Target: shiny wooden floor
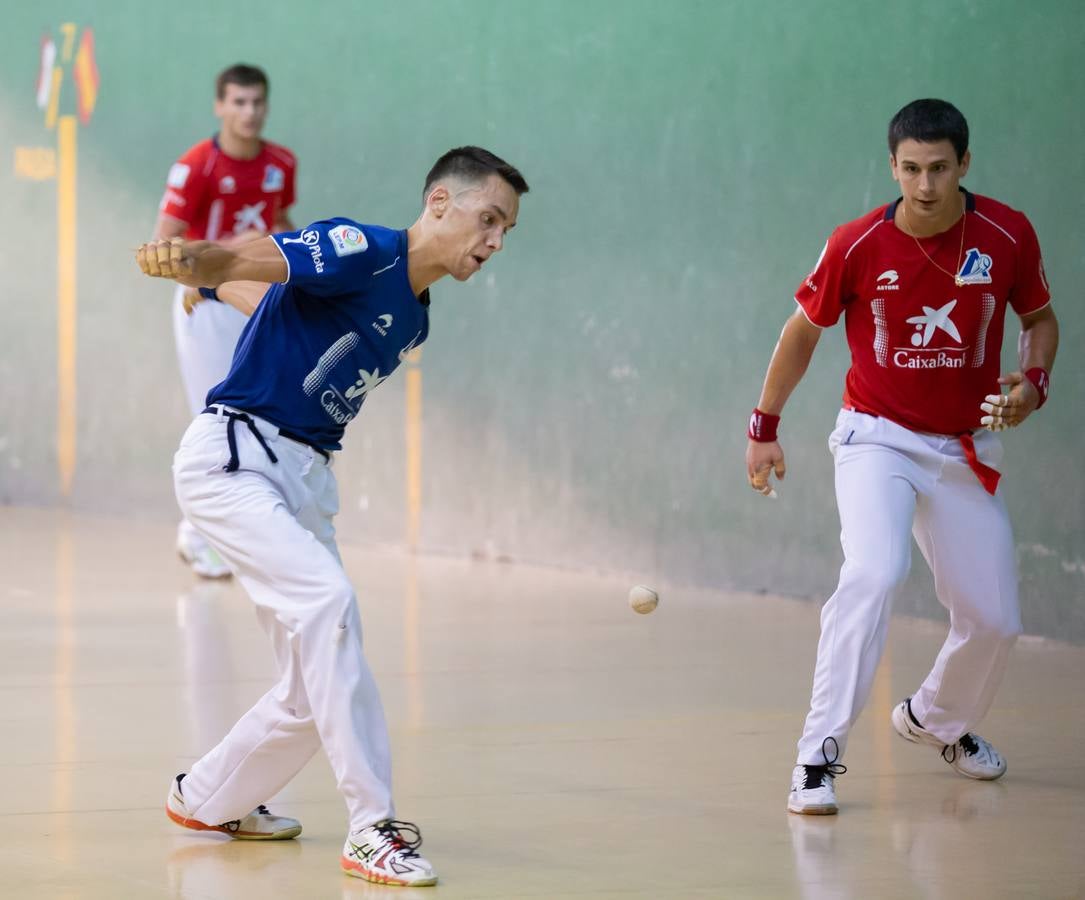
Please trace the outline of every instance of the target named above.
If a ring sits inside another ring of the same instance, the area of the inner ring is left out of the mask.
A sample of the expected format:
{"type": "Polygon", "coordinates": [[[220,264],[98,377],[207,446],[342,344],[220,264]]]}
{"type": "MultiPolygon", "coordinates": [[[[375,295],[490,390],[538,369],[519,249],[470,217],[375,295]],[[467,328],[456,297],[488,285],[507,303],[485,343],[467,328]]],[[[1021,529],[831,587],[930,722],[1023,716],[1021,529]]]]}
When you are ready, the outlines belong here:
{"type": "Polygon", "coordinates": [[[344,561],[359,590],[369,658],[380,682],[393,736],[398,815],[419,823],[442,884],[426,889],[380,888],[339,874],[337,861],[346,821],[326,760],[320,754],[272,806],[304,821],[301,839],[277,844],[244,844],[184,831],[168,822],[161,807],[170,778],[208,747],[267,686],[274,668],[247,599],[236,585],[199,582],[174,558],[171,524],[133,522],[0,507],[1,695],[0,898],[447,898],[1085,898],[1085,649],[1025,639],[1016,648],[1008,677],[982,732],[1006,754],[1010,771],[1000,783],[978,783],[956,776],[933,750],[905,743],[890,730],[890,706],[920,682],[944,635],[939,624],[897,619],[871,702],[850,743],[837,818],[801,818],[784,810],[795,742],[807,702],[817,631],[816,606],[766,597],[671,589],[654,615],[637,617],[624,602],[628,582],[527,567],[467,562],[344,546],[344,561]]]}

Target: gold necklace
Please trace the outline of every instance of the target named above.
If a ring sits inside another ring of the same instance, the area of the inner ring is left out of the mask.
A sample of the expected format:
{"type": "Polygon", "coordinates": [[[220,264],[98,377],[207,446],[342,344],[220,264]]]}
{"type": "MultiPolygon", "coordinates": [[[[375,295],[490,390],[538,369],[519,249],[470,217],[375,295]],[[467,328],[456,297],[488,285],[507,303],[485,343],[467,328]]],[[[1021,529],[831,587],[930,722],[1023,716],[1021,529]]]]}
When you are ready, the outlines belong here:
{"type": "Polygon", "coordinates": [[[923,248],[913,230],[908,219],[906,202],[902,201],[902,208],[903,218],[909,233],[916,245],[931,264],[954,280],[955,285],[959,287],[964,286],[964,281],[960,274],[961,265],[963,257],[963,249],[965,230],[966,204],[961,214],[961,237],[957,263],[955,272],[949,272],[936,262],[923,248]]]}

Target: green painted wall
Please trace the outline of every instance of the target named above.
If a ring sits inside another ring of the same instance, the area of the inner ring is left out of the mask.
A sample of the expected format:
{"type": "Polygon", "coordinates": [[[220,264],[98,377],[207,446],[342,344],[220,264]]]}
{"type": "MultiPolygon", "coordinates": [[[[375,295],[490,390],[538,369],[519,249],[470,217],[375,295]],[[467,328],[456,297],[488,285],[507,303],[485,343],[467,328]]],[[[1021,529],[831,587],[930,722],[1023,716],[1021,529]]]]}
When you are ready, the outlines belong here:
{"type": "MultiPolygon", "coordinates": [[[[416,215],[422,175],[438,154],[456,143],[480,142],[520,165],[533,186],[507,250],[477,282],[436,288],[431,342],[425,348],[425,465],[423,539],[426,547],[629,572],[640,580],[757,588],[822,598],[833,588],[840,557],[826,437],[834,417],[846,363],[842,333],[828,334],[782,428],[791,471],[776,505],[758,500],[743,483],[744,424],[793,293],[833,226],[895,196],[886,161],[884,126],[898,106],[918,96],[944,96],[960,105],[972,125],[974,161],[967,185],[1028,211],[1039,233],[1064,333],[1052,403],[1007,442],[1006,491],[1016,524],[1027,628],[1035,632],[1085,640],[1085,493],[1081,473],[1085,262],[1079,206],[1085,175],[1085,7],[1075,1],[919,0],[913,4],[559,0],[346,2],[335,5],[194,1],[180,15],[133,2],[43,2],[9,8],[0,40],[0,241],[5,284],[0,300],[0,500],[55,503],[55,185],[12,178],[13,147],[51,142],[33,101],[40,35],[66,21],[94,27],[102,86],[94,120],[79,132],[80,451],[73,504],[143,516],[171,515],[169,459],[186,419],[173,357],[168,287],[138,278],[129,250],[150,232],[166,169],[183,148],[212,132],[211,85],[217,70],[240,59],[262,63],[272,76],[271,136],[300,155],[298,220],[341,214],[391,225],[408,225],[416,215]]],[[[403,391],[401,377],[384,386],[352,429],[340,464],[343,539],[399,540],[404,530],[403,391]]],[[[918,570],[899,609],[935,613],[928,575],[918,570]]],[[[1010,366],[1016,334],[1009,334],[1004,357],[1010,366]]]]}

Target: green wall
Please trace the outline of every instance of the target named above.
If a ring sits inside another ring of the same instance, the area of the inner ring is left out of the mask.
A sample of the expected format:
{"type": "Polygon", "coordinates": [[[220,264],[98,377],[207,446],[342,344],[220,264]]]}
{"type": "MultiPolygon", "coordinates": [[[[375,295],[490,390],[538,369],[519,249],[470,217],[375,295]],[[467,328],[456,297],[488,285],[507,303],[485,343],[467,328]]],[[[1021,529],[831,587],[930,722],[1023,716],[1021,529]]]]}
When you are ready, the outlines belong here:
{"type": "MultiPolygon", "coordinates": [[[[826,335],[781,429],[790,469],[778,503],[761,502],[744,484],[744,425],[795,286],[812,265],[830,228],[894,197],[883,133],[891,113],[916,96],[944,96],[961,106],[972,126],[974,162],[966,185],[1027,211],[1039,234],[1064,332],[1051,403],[1026,427],[1007,436],[1006,489],[1017,532],[1026,626],[1034,632],[1085,641],[1085,493],[1078,463],[1083,444],[1080,286],[1085,282],[1080,205],[1085,143],[1085,6],[1077,2],[918,0],[912,4],[559,0],[346,2],[335,5],[194,1],[181,14],[129,2],[43,2],[9,8],[0,38],[0,242],[6,286],[0,298],[0,501],[55,503],[55,184],[13,179],[12,148],[51,142],[33,98],[40,35],[66,21],[94,27],[102,88],[93,121],[79,132],[79,466],[72,503],[142,517],[172,515],[169,458],[187,421],[173,356],[168,287],[137,277],[129,250],[150,233],[166,169],[183,148],[212,132],[211,85],[217,70],[240,59],[265,65],[273,82],[268,136],[293,148],[300,158],[298,220],[341,214],[390,225],[408,225],[417,213],[421,177],[438,154],[456,143],[482,143],[520,166],[532,185],[505,253],[475,283],[438,285],[425,361],[423,544],[428,548],[628,572],[640,581],[728,586],[823,598],[832,588],[841,558],[826,436],[836,415],[846,358],[841,329],[826,335]]],[[[350,432],[340,463],[342,539],[399,541],[404,533],[403,377],[384,385],[350,432]]],[[[901,610],[938,612],[919,554],[901,610]]],[[[1010,368],[1016,334],[1010,333],[1003,358],[1010,368]]]]}

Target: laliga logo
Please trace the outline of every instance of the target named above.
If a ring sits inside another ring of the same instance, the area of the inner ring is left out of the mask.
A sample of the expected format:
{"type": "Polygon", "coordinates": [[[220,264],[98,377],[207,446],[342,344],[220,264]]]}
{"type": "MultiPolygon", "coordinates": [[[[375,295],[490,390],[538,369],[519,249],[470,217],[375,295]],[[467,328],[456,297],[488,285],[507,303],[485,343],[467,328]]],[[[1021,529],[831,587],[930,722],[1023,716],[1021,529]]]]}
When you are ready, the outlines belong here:
{"type": "Polygon", "coordinates": [[[299,238],[282,238],[283,245],[294,243],[301,243],[308,247],[314,263],[315,271],[320,275],[324,270],[324,265],[322,251],[319,245],[320,235],[315,229],[305,229],[299,238]]]}

